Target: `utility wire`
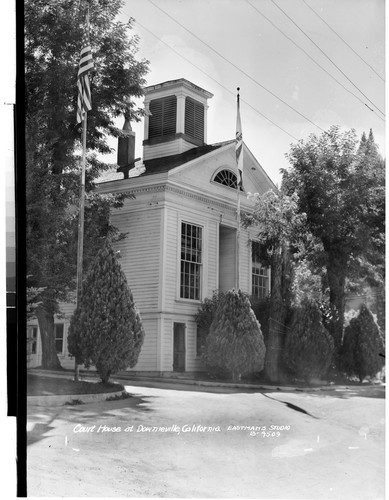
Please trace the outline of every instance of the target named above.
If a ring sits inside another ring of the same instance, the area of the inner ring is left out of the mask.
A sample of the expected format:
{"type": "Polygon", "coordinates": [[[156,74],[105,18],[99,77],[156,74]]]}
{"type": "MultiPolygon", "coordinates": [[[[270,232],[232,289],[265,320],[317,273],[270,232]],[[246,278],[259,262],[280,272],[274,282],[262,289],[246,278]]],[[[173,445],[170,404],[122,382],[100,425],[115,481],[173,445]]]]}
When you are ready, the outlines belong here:
{"type": "Polygon", "coordinates": [[[296,27],[316,46],[316,47],[342,74],[368,101],[385,117],[385,113],[380,110],[378,106],[371,101],[352,81],[336,64],[311,38],[299,26],[274,0],[270,0],[296,27]]]}
{"type": "Polygon", "coordinates": [[[365,106],[374,113],[382,120],[381,116],[378,115],[374,109],[369,106],[358,96],[351,91],[332,75],[322,66],[303,48],[299,45],[291,38],[286,34],[272,21],[266,16],[256,7],[248,0],[245,1],[259,14],[264,18],[275,28],[286,38],[298,48],[312,61],[329,76],[334,80],[345,90],[353,96],[358,100],[365,106]]]}
{"type": "Polygon", "coordinates": [[[384,78],[366,61],[362,58],[362,56],[355,51],[334,29],[309,5],[305,0],[302,0],[305,5],[318,17],[319,17],[324,24],[346,45],[354,54],[372,70],[383,82],[385,82],[384,78]]]}
{"type": "Polygon", "coordinates": [[[274,97],[310,123],[321,130],[322,132],[326,132],[323,128],[318,125],[311,120],[278,96],[268,89],[261,84],[251,76],[234,64],[208,44],[201,39],[194,33],[187,28],[151,0],[148,0],[152,5],[162,12],[177,24],[180,26],[198,40],[224,60],[252,81],[274,97]]]}
{"type": "MultiPolygon", "coordinates": [[[[137,20],[135,22],[158,40],[164,44],[175,53],[179,56],[185,60],[212,80],[220,86],[229,93],[235,97],[236,93],[232,91],[225,86],[196,65],[189,59],[184,56],[156,35],[137,20]]],[[[241,102],[243,102],[248,106],[254,111],[264,118],[269,122],[296,141],[300,140],[288,132],[276,123],[262,113],[245,100],[241,98],[241,102]]]]}

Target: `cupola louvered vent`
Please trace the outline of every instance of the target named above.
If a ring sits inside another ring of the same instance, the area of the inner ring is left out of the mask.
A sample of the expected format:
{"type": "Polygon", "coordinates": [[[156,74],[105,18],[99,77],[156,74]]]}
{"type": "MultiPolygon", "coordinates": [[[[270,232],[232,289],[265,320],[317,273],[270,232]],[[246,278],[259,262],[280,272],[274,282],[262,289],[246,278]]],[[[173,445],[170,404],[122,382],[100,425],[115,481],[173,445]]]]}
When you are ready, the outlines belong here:
{"type": "Polygon", "coordinates": [[[204,106],[200,103],[189,97],[186,97],[185,102],[185,134],[191,137],[199,140],[203,142],[204,140],[204,106]]]}
{"type": "Polygon", "coordinates": [[[165,157],[183,153],[193,148],[200,147],[206,144],[207,136],[207,99],[211,98],[213,94],[182,78],[175,80],[171,80],[150,86],[145,88],[145,106],[146,114],[144,122],[145,137],[143,143],[143,157],[146,161],[151,159],[165,157]]]}
{"type": "Polygon", "coordinates": [[[149,121],[149,138],[163,137],[176,133],[177,105],[177,99],[175,95],[152,100],[149,107],[151,114],[149,121]]]}

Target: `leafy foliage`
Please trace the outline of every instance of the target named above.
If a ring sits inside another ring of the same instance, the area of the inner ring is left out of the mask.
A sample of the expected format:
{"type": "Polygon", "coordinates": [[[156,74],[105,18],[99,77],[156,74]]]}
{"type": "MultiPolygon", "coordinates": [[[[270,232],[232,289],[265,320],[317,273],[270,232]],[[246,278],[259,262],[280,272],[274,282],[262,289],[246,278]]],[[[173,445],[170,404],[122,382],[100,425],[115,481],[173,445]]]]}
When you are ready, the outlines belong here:
{"type": "Polygon", "coordinates": [[[332,337],[324,327],[321,318],[321,313],[316,304],[305,300],[300,306],[295,309],[286,338],[283,353],[283,360],[284,364],[290,373],[298,378],[302,378],[309,383],[314,378],[319,378],[325,374],[330,366],[334,347],[334,343],[332,337]]]}
{"type": "Polygon", "coordinates": [[[385,167],[374,140],[372,130],[367,140],[364,133],[359,145],[354,130],[342,132],[339,127],[334,126],[320,136],[311,135],[306,142],[302,141],[292,146],[288,158],[292,168],[283,171],[283,188],[288,195],[298,194],[298,213],[306,215],[307,230],[321,242],[325,257],[326,279],[329,290],[329,298],[332,309],[332,321],[331,332],[334,337],[336,349],[340,347],[343,329],[343,320],[346,284],[348,280],[363,280],[372,284],[381,284],[384,278],[385,167]]]}
{"type": "Polygon", "coordinates": [[[34,317],[35,315],[35,310],[42,304],[39,300],[39,296],[41,295],[44,290],[43,288],[38,288],[30,287],[26,289],[26,296],[27,314],[27,318],[30,319],[34,317]]]}
{"type": "Polygon", "coordinates": [[[139,313],[134,303],[132,294],[127,284],[126,278],[112,248],[107,244],[98,253],[85,282],[80,302],[71,320],[68,338],[68,346],[70,354],[75,356],[80,364],[84,363],[86,367],[95,366],[103,382],[107,382],[110,375],[136,365],[143,342],[144,336],[144,331],[139,313]]]}
{"type": "Polygon", "coordinates": [[[279,250],[282,242],[297,248],[301,237],[305,234],[306,230],[304,225],[305,221],[305,214],[298,213],[298,197],[296,194],[288,195],[283,192],[277,192],[270,190],[261,196],[257,193],[253,194],[249,194],[248,198],[254,202],[254,209],[251,214],[244,214],[242,221],[245,227],[254,226],[257,228],[256,238],[261,244],[263,251],[261,258],[265,264],[270,265],[273,257],[279,250]]]}
{"type": "Polygon", "coordinates": [[[211,298],[206,298],[202,301],[198,311],[195,318],[197,324],[197,328],[199,339],[200,344],[203,350],[205,346],[206,339],[209,333],[211,325],[215,317],[217,309],[220,304],[224,298],[225,294],[224,292],[214,291],[211,298]]]}
{"type": "Polygon", "coordinates": [[[249,195],[255,204],[252,214],[245,216],[242,223],[246,226],[254,226],[258,231],[255,238],[261,243],[262,252],[261,259],[264,264],[271,267],[271,292],[269,308],[269,316],[266,352],[265,375],[272,383],[281,379],[280,366],[280,354],[282,347],[286,318],[291,301],[291,287],[294,275],[292,258],[293,252],[297,252],[302,238],[305,233],[305,214],[298,214],[298,195],[287,196],[284,192],[275,192],[271,190],[261,196],[259,194],[249,195]]]}
{"type": "Polygon", "coordinates": [[[207,338],[204,358],[207,364],[229,370],[234,380],[238,380],[241,375],[260,371],[264,368],[265,346],[260,326],[252,310],[248,297],[240,290],[231,290],[226,292],[219,304],[207,338]]]}
{"type": "Polygon", "coordinates": [[[382,368],[384,364],[384,360],[383,356],[385,352],[384,341],[383,336],[371,312],[365,304],[362,304],[358,315],[351,319],[349,325],[346,327],[341,352],[341,366],[348,375],[356,375],[361,382],[368,376],[375,376],[382,368]]]}
{"type": "Polygon", "coordinates": [[[258,320],[265,343],[267,346],[269,332],[270,316],[270,296],[263,299],[260,299],[256,297],[251,296],[250,299],[251,306],[257,320],[258,320]]]}

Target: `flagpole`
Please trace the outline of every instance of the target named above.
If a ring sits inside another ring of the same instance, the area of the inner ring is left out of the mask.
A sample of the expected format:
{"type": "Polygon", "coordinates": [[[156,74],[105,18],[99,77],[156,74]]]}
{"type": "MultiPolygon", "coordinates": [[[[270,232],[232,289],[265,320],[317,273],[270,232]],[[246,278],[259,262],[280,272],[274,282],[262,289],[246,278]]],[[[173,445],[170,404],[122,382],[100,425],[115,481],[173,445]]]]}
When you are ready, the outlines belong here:
{"type": "MultiPolygon", "coordinates": [[[[89,5],[86,11],[85,25],[80,55],[77,86],[78,88],[77,111],[77,123],[82,123],[82,152],[81,173],[80,204],[78,234],[77,265],[76,298],[76,308],[80,306],[82,291],[83,257],[84,225],[85,191],[86,150],[87,118],[87,112],[92,109],[92,105],[89,78],[89,71],[94,68],[89,36],[89,5]]],[[[75,355],[75,373],[74,377],[75,381],[79,381],[79,367],[77,362],[77,358],[75,355]]]]}
{"type": "MultiPolygon", "coordinates": [[[[81,176],[80,199],[79,226],[78,224],[78,239],[77,262],[77,272],[76,295],[76,309],[79,305],[82,292],[83,257],[84,224],[85,193],[86,146],[87,122],[87,113],[85,110],[83,118],[82,148],[81,176]]],[[[74,380],[79,382],[79,366],[77,362],[77,358],[75,356],[75,369],[74,380]]]]}
{"type": "Polygon", "coordinates": [[[85,196],[85,175],[86,153],[86,142],[87,120],[87,112],[85,112],[83,119],[82,151],[81,177],[80,200],[79,226],[78,229],[78,241],[77,264],[77,288],[76,305],[78,306],[82,291],[82,272],[83,250],[84,228],[84,218],[85,196]]]}
{"type": "Polygon", "coordinates": [[[237,191],[237,224],[236,245],[236,289],[238,290],[240,286],[240,272],[239,267],[240,259],[239,261],[240,247],[240,191],[240,187],[238,184],[237,191]]]}
{"type": "MultiPolygon", "coordinates": [[[[239,158],[243,151],[239,151],[236,156],[237,162],[238,171],[237,180],[237,221],[236,244],[236,277],[235,282],[236,290],[239,290],[240,284],[240,271],[239,267],[240,261],[239,257],[240,251],[240,197],[241,175],[239,169],[239,158]]],[[[239,147],[238,141],[241,140],[241,134],[240,111],[240,97],[239,93],[240,89],[238,86],[237,91],[237,127],[236,136],[237,144],[239,147]]]]}

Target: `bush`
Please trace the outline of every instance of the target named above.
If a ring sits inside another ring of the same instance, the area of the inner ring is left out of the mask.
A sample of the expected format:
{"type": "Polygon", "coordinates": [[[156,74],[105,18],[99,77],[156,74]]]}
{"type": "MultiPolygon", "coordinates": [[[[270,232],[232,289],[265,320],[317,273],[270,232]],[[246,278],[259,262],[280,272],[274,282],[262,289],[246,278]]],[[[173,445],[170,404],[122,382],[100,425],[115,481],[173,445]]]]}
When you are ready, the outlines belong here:
{"type": "Polygon", "coordinates": [[[368,376],[375,376],[382,368],[384,364],[384,357],[385,349],[383,336],[371,312],[365,304],[362,304],[358,315],[350,320],[350,324],[346,327],[343,342],[340,353],[341,366],[347,375],[357,376],[361,382],[368,376]]]}
{"type": "Polygon", "coordinates": [[[113,249],[107,244],[103,249],[99,251],[83,285],[83,291],[79,305],[71,319],[68,340],[69,353],[74,356],[79,364],[84,363],[86,367],[95,366],[103,382],[107,382],[111,374],[136,365],[143,342],[144,332],[140,316],[134,303],[132,294],[127,284],[126,278],[115,256],[113,249]]]}
{"type": "Polygon", "coordinates": [[[199,339],[201,352],[203,353],[205,347],[206,339],[209,333],[211,325],[214,319],[218,307],[226,293],[215,290],[213,293],[211,298],[205,298],[202,302],[195,318],[197,325],[198,337],[199,339]]]}
{"type": "Polygon", "coordinates": [[[311,301],[305,300],[294,311],[286,337],[283,354],[283,361],[286,369],[295,377],[304,379],[308,384],[315,378],[319,378],[325,374],[330,366],[334,349],[334,343],[332,337],[324,327],[322,323],[321,313],[318,307],[311,301]]]}
{"type": "Polygon", "coordinates": [[[270,296],[263,299],[260,299],[256,297],[250,297],[250,301],[252,309],[260,325],[262,334],[263,334],[265,345],[267,345],[267,341],[269,330],[270,308],[270,296]]]}
{"type": "Polygon", "coordinates": [[[242,291],[230,290],[224,294],[217,308],[215,316],[210,327],[209,335],[206,340],[204,359],[208,365],[227,370],[232,373],[233,381],[239,380],[242,375],[260,371],[264,368],[265,346],[259,323],[256,319],[248,298],[242,291]]]}

